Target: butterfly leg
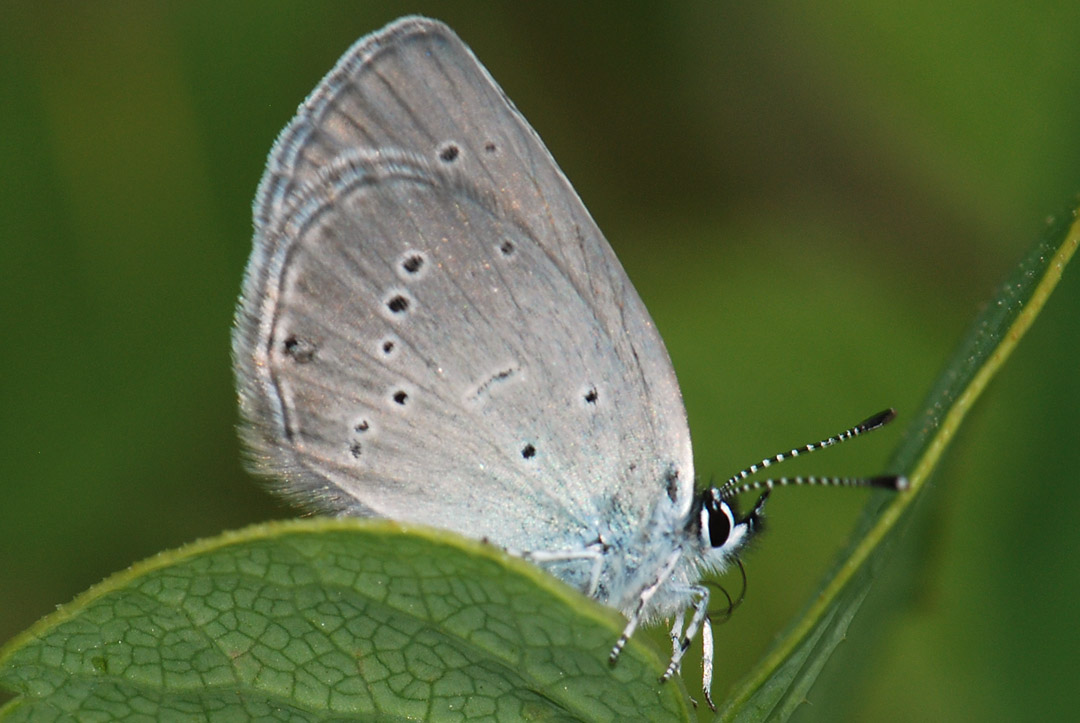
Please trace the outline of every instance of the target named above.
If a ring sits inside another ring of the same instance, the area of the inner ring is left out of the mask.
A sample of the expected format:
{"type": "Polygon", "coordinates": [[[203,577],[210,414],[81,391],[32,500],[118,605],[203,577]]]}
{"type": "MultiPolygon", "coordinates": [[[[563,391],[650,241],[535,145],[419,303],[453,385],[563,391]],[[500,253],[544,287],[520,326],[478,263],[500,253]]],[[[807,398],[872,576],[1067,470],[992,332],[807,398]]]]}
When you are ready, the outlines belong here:
{"type": "MultiPolygon", "coordinates": [[[[714,654],[712,628],[709,616],[705,615],[701,624],[703,651],[702,665],[703,669],[703,691],[705,700],[712,711],[717,710],[711,696],[711,687],[713,672],[713,658],[714,654]]],[[[673,647],[672,659],[681,659],[685,651],[683,640],[683,628],[685,620],[685,610],[680,610],[677,614],[669,634],[673,647]]],[[[696,708],[697,700],[691,699],[696,708]]]]}
{"type": "Polygon", "coordinates": [[[522,551],[507,550],[512,554],[539,565],[545,563],[581,560],[591,561],[589,580],[584,590],[587,596],[595,598],[599,587],[599,581],[603,566],[603,555],[607,546],[599,537],[597,541],[579,550],[549,551],[522,551]]]}
{"type": "Polygon", "coordinates": [[[681,550],[676,550],[667,560],[655,579],[640,592],[637,603],[632,612],[628,614],[628,622],[620,636],[613,647],[609,656],[609,662],[614,665],[629,639],[633,634],[640,622],[650,600],[664,583],[666,583],[681,557],[681,550]]]}
{"type": "Polygon", "coordinates": [[[673,650],[672,655],[674,656],[679,646],[682,635],[682,632],[685,620],[685,609],[680,609],[676,616],[669,634],[672,642],[673,650]]]}
{"type": "Polygon", "coordinates": [[[713,674],[714,648],[711,622],[707,614],[704,618],[702,626],[702,643],[703,647],[702,668],[702,685],[704,697],[710,709],[713,711],[717,710],[711,696],[711,687],[713,674]]]}
{"type": "MultiPolygon", "coordinates": [[[[707,609],[709,598],[709,590],[703,586],[694,586],[690,588],[693,599],[691,605],[693,613],[683,634],[681,642],[673,643],[673,653],[667,669],[661,678],[664,682],[678,671],[681,661],[703,623],[707,624],[707,609]]],[[[709,637],[711,638],[711,628],[709,637]]]]}

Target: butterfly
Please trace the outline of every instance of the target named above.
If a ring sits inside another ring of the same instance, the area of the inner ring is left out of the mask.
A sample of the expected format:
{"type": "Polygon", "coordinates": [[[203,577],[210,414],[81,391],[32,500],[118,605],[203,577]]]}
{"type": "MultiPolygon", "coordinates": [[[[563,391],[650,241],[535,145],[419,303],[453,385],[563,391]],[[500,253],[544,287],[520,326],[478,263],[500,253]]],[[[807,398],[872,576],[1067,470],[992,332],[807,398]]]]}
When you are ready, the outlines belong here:
{"type": "Polygon", "coordinates": [[[672,618],[672,653],[664,680],[675,673],[691,641],[704,625],[707,662],[703,687],[710,706],[712,646],[704,575],[725,570],[760,526],[768,488],[790,482],[864,484],[895,489],[904,485],[900,477],[847,480],[798,478],[746,483],[747,477],[773,462],[874,429],[893,417],[886,411],[845,433],[754,465],[720,486],[696,491],[689,428],[677,379],[657,328],[606,240],[539,137],[464,43],[445,24],[421,17],[405,17],[358,41],[311,93],[273,146],[254,204],[254,244],[237,313],[232,346],[245,439],[257,471],[281,494],[318,511],[422,523],[488,541],[534,562],[627,618],[625,629],[608,654],[613,663],[638,626],[672,618]],[[739,514],[733,498],[756,485],[766,490],[748,514],[739,514]]]}

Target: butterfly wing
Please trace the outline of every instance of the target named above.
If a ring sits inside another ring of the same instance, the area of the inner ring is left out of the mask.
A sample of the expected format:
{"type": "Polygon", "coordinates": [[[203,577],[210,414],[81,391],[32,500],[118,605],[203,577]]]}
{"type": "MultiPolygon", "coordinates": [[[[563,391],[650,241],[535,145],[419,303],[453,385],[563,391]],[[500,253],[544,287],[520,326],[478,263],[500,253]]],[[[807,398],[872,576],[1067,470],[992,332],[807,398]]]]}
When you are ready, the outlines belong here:
{"type": "Polygon", "coordinates": [[[255,203],[255,238],[232,342],[246,439],[259,472],[280,481],[280,491],[322,509],[432,524],[520,549],[567,549],[607,531],[608,520],[639,526],[660,500],[685,514],[691,502],[693,477],[689,433],[676,377],[656,328],[609,246],[543,144],[469,50],[446,25],[422,18],[405,18],[357,42],[309,97],[274,146],[255,203]]]}

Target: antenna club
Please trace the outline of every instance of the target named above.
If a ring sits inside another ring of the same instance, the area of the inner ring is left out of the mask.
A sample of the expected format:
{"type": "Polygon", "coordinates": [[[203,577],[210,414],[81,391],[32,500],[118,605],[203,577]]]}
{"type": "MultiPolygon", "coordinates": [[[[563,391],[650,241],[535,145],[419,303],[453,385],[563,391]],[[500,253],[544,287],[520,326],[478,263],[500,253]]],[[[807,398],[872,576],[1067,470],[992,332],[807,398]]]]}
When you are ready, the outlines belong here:
{"type": "Polygon", "coordinates": [[[910,487],[910,481],[904,476],[901,475],[884,478],[885,479],[891,479],[892,485],[887,488],[899,491],[907,491],[910,487]]]}
{"type": "Polygon", "coordinates": [[[898,412],[893,408],[889,408],[870,417],[857,426],[862,432],[870,431],[885,425],[892,421],[896,418],[898,412]]]}
{"type": "Polygon", "coordinates": [[[865,485],[877,488],[886,489],[894,491],[903,491],[907,489],[909,485],[907,478],[900,475],[882,475],[865,479],[865,485]]]}

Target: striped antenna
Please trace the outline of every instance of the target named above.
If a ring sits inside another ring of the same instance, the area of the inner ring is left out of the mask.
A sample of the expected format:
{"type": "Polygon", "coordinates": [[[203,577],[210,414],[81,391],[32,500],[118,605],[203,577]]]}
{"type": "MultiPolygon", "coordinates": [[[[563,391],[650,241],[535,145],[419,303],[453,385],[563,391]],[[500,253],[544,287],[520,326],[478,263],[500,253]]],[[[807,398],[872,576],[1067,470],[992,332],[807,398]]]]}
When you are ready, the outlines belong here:
{"type": "Polygon", "coordinates": [[[907,488],[907,478],[897,475],[889,475],[861,478],[819,477],[809,476],[787,477],[745,482],[749,477],[773,465],[795,457],[835,445],[879,428],[892,421],[896,416],[896,410],[889,408],[836,435],[762,460],[736,473],[714,492],[714,498],[729,499],[748,491],[793,485],[843,486],[856,487],[874,487],[899,491],[907,488]]]}

